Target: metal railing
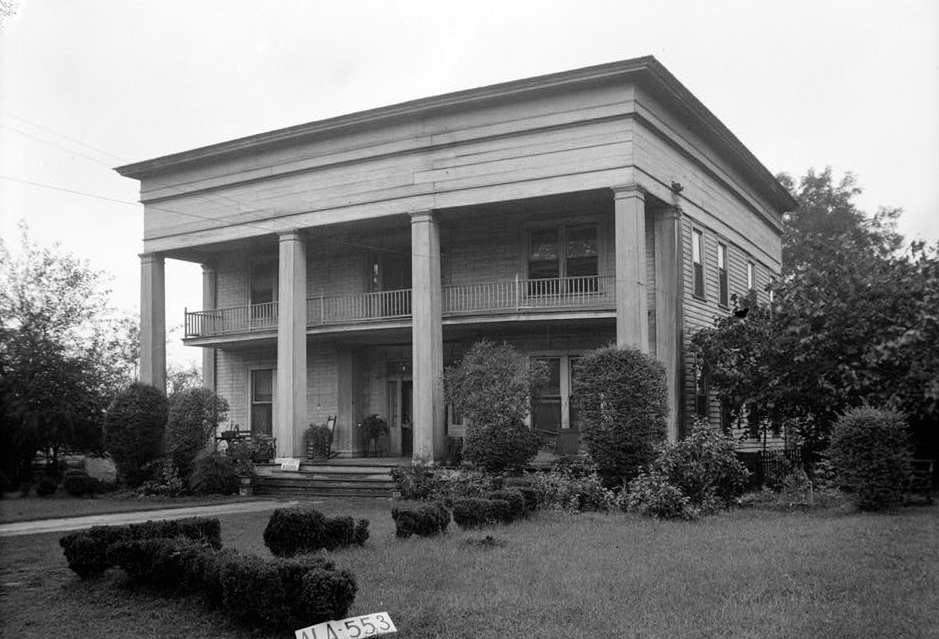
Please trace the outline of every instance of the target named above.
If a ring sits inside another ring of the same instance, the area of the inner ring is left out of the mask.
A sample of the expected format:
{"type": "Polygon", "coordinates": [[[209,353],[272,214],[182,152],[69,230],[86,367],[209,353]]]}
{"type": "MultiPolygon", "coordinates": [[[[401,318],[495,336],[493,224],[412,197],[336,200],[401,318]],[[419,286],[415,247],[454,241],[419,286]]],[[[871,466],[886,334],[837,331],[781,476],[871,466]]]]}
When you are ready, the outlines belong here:
{"type": "MultiPolygon", "coordinates": [[[[521,279],[465,285],[450,285],[442,287],[442,315],[447,316],[463,316],[477,314],[522,313],[548,309],[612,309],[614,305],[614,276],[584,276],[571,278],[521,279]]],[[[306,300],[307,326],[339,325],[410,318],[412,309],[412,289],[402,289],[358,294],[313,297],[306,300]]],[[[185,338],[197,338],[277,329],[278,303],[270,303],[185,313],[185,338]]]]}

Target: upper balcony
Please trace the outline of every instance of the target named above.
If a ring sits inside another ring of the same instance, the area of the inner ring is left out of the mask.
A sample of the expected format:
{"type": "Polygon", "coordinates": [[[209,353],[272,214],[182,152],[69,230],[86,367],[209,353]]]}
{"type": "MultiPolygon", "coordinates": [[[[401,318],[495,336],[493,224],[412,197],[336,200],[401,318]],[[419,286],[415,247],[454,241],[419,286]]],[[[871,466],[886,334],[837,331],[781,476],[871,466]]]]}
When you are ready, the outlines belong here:
{"type": "MultiPolygon", "coordinates": [[[[534,279],[519,279],[467,285],[448,285],[442,287],[442,313],[445,324],[538,316],[569,313],[575,314],[615,310],[614,279],[612,275],[534,279]]],[[[336,330],[361,330],[411,323],[411,288],[358,294],[314,297],[307,299],[307,326],[309,332],[336,330]]],[[[185,340],[200,340],[226,337],[241,338],[276,335],[278,319],[278,302],[272,302],[212,310],[185,313],[185,340]]]]}

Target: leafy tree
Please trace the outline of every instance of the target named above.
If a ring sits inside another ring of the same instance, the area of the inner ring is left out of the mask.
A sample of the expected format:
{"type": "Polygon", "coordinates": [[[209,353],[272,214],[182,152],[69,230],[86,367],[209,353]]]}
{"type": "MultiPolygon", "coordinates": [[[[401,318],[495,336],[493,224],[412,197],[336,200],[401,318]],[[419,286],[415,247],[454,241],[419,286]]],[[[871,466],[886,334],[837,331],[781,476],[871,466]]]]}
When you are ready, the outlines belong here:
{"type": "Polygon", "coordinates": [[[716,318],[714,327],[697,333],[691,342],[720,398],[736,409],[748,401],[777,424],[787,420],[794,425],[810,456],[826,447],[833,426],[846,409],[871,402],[894,407],[912,415],[925,433],[936,431],[939,369],[936,352],[939,269],[937,250],[916,242],[907,253],[900,252],[904,241],[895,229],[898,209],[882,209],[871,218],[856,208],[852,199],[860,192],[850,174],[835,185],[829,168],[819,174],[809,171],[796,190],[791,179],[784,177],[800,204],[786,220],[783,253],[783,277],[776,287],[773,308],[752,309],[746,319],[716,318]]]}
{"type": "Polygon", "coordinates": [[[666,381],[664,367],[651,356],[637,349],[608,346],[584,354],[580,361],[573,391],[579,402],[583,415],[582,436],[591,455],[597,463],[598,473],[607,486],[620,486],[634,478],[643,466],[647,465],[654,459],[656,446],[665,439],[668,413],[666,381]]]}
{"type": "Polygon", "coordinates": [[[152,386],[135,382],[116,396],[107,411],[104,426],[106,447],[113,457],[120,477],[130,486],[135,487],[147,479],[146,465],[161,455],[163,451],[163,440],[167,418],[167,400],[161,391],[152,386]]]}
{"type": "Polygon", "coordinates": [[[20,252],[14,257],[0,241],[0,450],[0,482],[6,487],[13,486],[28,469],[30,461],[37,450],[50,450],[54,459],[62,448],[100,451],[103,412],[114,391],[131,381],[136,371],[135,331],[129,318],[119,316],[108,306],[103,274],[90,268],[87,263],[61,251],[58,246],[43,249],[29,240],[26,228],[22,227],[20,252]]]}
{"type": "Polygon", "coordinates": [[[171,397],[175,394],[184,391],[202,387],[202,375],[201,368],[194,364],[183,365],[171,363],[167,366],[166,377],[167,396],[171,397]]]}
{"type": "Polygon", "coordinates": [[[529,414],[531,399],[538,387],[546,382],[546,370],[540,365],[526,366],[524,359],[516,349],[506,344],[498,346],[485,339],[477,342],[468,350],[460,362],[446,369],[444,378],[447,401],[470,420],[464,439],[463,457],[491,471],[501,471],[521,466],[537,454],[540,438],[523,423],[529,414]]]}
{"type": "Polygon", "coordinates": [[[218,424],[227,418],[229,407],[228,402],[208,388],[191,388],[170,394],[168,401],[168,419],[166,429],[166,448],[182,478],[188,478],[191,472],[194,460],[202,452],[216,431],[218,424]]]}

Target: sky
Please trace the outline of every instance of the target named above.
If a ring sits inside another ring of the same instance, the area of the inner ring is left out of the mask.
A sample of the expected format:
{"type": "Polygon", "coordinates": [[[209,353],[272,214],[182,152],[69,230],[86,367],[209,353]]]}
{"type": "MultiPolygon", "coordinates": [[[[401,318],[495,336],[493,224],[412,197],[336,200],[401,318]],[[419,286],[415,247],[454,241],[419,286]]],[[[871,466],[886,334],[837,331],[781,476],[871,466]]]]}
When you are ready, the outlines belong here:
{"type": "MultiPolygon", "coordinates": [[[[139,309],[139,254],[142,249],[143,207],[138,203],[139,183],[115,174],[115,166],[315,120],[459,90],[653,54],[773,172],[797,176],[830,165],[837,177],[853,171],[863,192],[856,203],[871,215],[881,206],[901,207],[900,231],[909,238],[939,241],[939,3],[935,0],[874,1],[632,0],[523,1],[375,0],[309,1],[177,0],[0,0],[0,9],[11,4],[14,12],[0,23],[0,235],[8,249],[16,251],[21,220],[28,224],[30,237],[44,246],[56,243],[110,274],[114,305],[135,312],[139,309]]],[[[168,260],[166,278],[170,362],[199,362],[200,351],[180,345],[183,311],[201,308],[201,272],[199,266],[168,260]]]]}

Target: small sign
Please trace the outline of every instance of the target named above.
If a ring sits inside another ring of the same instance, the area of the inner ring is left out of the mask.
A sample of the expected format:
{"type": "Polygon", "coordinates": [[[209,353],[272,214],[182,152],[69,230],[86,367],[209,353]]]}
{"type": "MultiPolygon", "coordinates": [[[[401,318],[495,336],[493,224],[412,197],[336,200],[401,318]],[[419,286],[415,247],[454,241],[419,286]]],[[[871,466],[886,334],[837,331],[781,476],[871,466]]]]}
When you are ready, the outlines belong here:
{"type": "Polygon", "coordinates": [[[281,458],[281,471],[299,471],[300,467],[300,460],[297,458],[281,458]]]}
{"type": "Polygon", "coordinates": [[[386,611],[357,617],[352,617],[337,621],[329,621],[295,631],[295,639],[363,639],[398,632],[386,611]]]}

